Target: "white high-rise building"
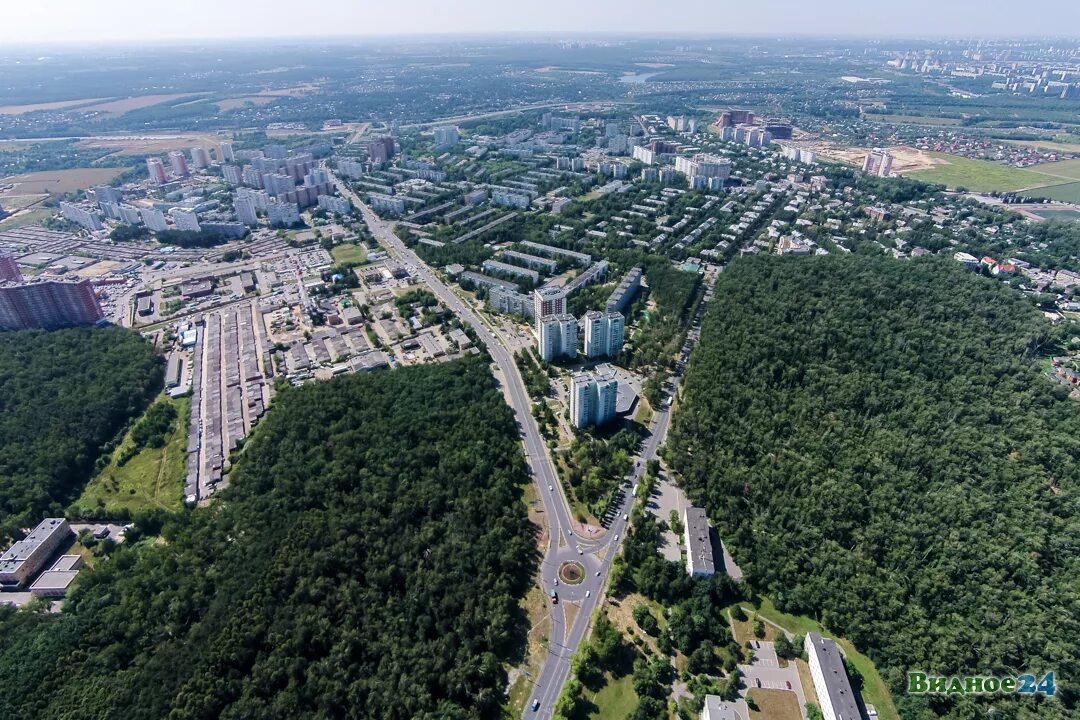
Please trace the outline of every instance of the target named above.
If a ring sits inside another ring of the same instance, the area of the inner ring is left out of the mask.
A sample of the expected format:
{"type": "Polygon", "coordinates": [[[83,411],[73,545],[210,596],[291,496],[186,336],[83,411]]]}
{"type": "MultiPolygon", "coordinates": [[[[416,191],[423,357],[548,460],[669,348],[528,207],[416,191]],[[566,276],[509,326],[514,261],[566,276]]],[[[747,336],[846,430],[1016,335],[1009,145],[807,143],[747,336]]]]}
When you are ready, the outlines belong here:
{"type": "Polygon", "coordinates": [[[142,220],[139,209],[130,205],[120,204],[117,209],[119,219],[129,224],[136,225],[142,224],[142,220]]]}
{"type": "Polygon", "coordinates": [[[552,361],[560,357],[574,358],[577,354],[577,320],[570,314],[558,314],[538,319],[539,333],[538,341],[540,356],[545,361],[552,361]]]}
{"type": "Polygon", "coordinates": [[[210,155],[206,148],[200,147],[193,147],[190,151],[193,166],[198,169],[204,169],[210,166],[211,162],[210,155]]]}
{"type": "Polygon", "coordinates": [[[258,224],[258,219],[256,209],[256,200],[250,195],[237,195],[234,201],[234,208],[238,220],[248,226],[254,226],[258,224]]]}
{"type": "Polygon", "coordinates": [[[243,184],[243,174],[241,169],[239,166],[228,164],[222,166],[223,179],[230,184],[235,185],[239,185],[243,184]]]}
{"type": "Polygon", "coordinates": [[[243,187],[237,189],[237,197],[250,197],[254,201],[256,209],[265,211],[271,201],[270,195],[264,190],[257,190],[243,187]]]}
{"type": "Polygon", "coordinates": [[[632,153],[633,158],[642,162],[647,165],[651,165],[655,163],[656,159],[654,152],[645,146],[634,146],[632,153]]]}
{"type": "Polygon", "coordinates": [[[614,357],[621,351],[624,342],[625,328],[625,320],[623,314],[616,312],[589,311],[584,318],[585,331],[584,354],[590,358],[609,356],[614,357]]]}
{"type": "Polygon", "coordinates": [[[169,210],[170,217],[172,217],[177,230],[196,232],[201,232],[201,227],[198,221],[197,215],[194,211],[176,207],[169,210]]]}
{"type": "Polygon", "coordinates": [[[570,418],[573,425],[578,428],[603,425],[615,417],[618,393],[618,381],[614,378],[605,378],[590,374],[581,374],[572,378],[570,390],[570,418]]]}
{"type": "Polygon", "coordinates": [[[267,218],[271,226],[280,227],[291,227],[300,221],[299,209],[296,203],[281,202],[273,201],[268,204],[267,209],[267,218]]]}
{"type": "Polygon", "coordinates": [[[171,170],[173,175],[181,177],[188,175],[189,173],[187,162],[182,152],[174,151],[169,153],[169,158],[171,170]]]}
{"type": "Polygon", "coordinates": [[[434,128],[434,140],[436,148],[441,149],[452,147],[458,143],[459,137],[459,131],[458,126],[448,125],[434,128]]]}
{"type": "Polygon", "coordinates": [[[223,142],[219,144],[218,151],[218,159],[219,163],[233,162],[235,159],[233,148],[231,143],[227,142],[223,142]]]}
{"type": "Polygon", "coordinates": [[[68,202],[61,202],[59,206],[61,213],[65,219],[75,223],[88,230],[93,231],[101,230],[103,227],[100,217],[95,213],[88,211],[68,202]]]}
{"type": "Polygon", "coordinates": [[[165,217],[161,210],[155,209],[141,209],[140,214],[144,223],[148,229],[157,232],[166,230],[168,228],[165,217]]]}
{"type": "Polygon", "coordinates": [[[163,164],[161,160],[157,158],[147,158],[146,163],[150,181],[155,184],[163,184],[167,182],[167,175],[163,164]]]}
{"type": "Polygon", "coordinates": [[[893,166],[894,158],[890,153],[880,148],[875,148],[866,155],[862,168],[863,172],[874,176],[883,177],[889,177],[893,166]]]}
{"type": "Polygon", "coordinates": [[[551,286],[545,286],[535,290],[533,294],[533,316],[536,322],[535,330],[538,337],[541,333],[540,319],[548,316],[560,315],[566,312],[566,303],[567,293],[563,288],[551,286]]]}

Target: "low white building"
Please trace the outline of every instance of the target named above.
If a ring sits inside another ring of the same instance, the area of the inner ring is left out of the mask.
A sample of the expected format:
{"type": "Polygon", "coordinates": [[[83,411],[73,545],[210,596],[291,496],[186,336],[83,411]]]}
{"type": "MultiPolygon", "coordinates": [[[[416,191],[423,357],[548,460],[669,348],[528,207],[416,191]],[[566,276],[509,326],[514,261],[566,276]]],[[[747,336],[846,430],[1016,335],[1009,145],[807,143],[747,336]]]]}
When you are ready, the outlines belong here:
{"type": "Polygon", "coordinates": [[[843,657],[838,646],[833,640],[823,637],[817,633],[809,633],[805,640],[811,674],[824,720],[862,720],[862,715],[843,662],[843,657]]]}

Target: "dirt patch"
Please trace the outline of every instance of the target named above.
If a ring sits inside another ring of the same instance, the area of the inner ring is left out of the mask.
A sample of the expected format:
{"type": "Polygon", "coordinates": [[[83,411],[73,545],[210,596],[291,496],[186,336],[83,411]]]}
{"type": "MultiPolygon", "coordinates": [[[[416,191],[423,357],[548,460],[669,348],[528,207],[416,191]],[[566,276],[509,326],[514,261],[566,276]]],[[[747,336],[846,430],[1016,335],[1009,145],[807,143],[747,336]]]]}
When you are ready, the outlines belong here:
{"type": "Polygon", "coordinates": [[[0,180],[0,185],[14,184],[15,188],[11,192],[19,195],[48,194],[61,194],[75,191],[97,185],[106,184],[126,170],[126,168],[79,168],[75,169],[44,171],[8,177],[0,180]]]}
{"type": "Polygon", "coordinates": [[[228,141],[227,137],[207,135],[178,135],[174,136],[126,136],[89,138],[81,141],[77,144],[82,147],[101,148],[109,148],[114,149],[113,155],[142,155],[160,153],[175,150],[186,150],[195,146],[214,147],[222,141],[228,141]]]}
{"type": "Polygon", "coordinates": [[[32,104],[0,106],[0,115],[19,115],[37,111],[61,110],[89,103],[99,103],[105,101],[107,98],[86,98],[88,99],[71,100],[32,104]]]}
{"type": "Polygon", "coordinates": [[[211,93],[193,93],[146,95],[129,97],[88,106],[80,109],[81,112],[102,112],[114,114],[124,114],[131,111],[157,105],[175,100],[186,98],[193,98],[210,94],[211,93]]]}

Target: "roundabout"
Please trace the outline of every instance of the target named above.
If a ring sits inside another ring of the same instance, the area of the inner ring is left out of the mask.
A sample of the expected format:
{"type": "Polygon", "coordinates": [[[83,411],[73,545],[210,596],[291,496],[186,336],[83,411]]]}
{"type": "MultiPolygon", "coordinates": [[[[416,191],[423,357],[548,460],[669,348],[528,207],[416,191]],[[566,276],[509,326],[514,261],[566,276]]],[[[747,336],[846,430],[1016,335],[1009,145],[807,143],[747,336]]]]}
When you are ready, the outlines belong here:
{"type": "Polygon", "coordinates": [[[558,571],[560,581],[568,585],[578,585],[584,580],[586,572],[582,563],[575,561],[563,562],[558,571]]]}

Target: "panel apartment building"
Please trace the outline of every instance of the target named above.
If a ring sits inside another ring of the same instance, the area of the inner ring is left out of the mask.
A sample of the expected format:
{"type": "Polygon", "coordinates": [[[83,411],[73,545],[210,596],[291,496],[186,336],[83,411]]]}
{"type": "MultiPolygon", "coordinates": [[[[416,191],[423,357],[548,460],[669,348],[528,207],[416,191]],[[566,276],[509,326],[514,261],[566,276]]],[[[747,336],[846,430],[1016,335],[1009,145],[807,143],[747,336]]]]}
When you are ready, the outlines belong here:
{"type": "Polygon", "coordinates": [[[94,324],[103,319],[104,315],[89,279],[75,281],[57,280],[22,282],[0,282],[0,330],[16,330],[32,328],[52,329],[64,327],[94,324]]]}

